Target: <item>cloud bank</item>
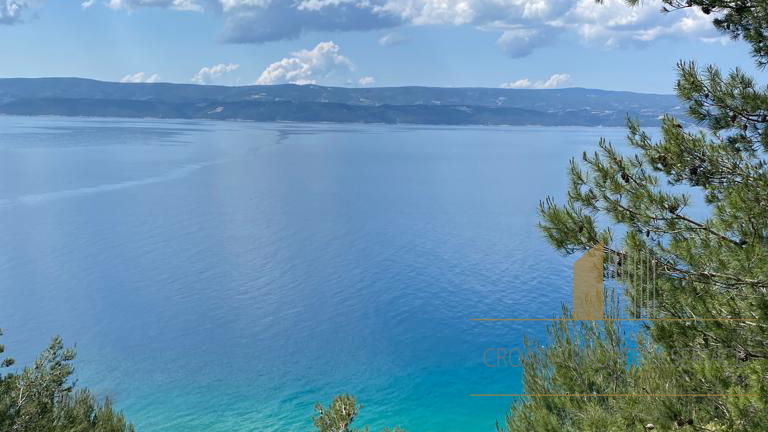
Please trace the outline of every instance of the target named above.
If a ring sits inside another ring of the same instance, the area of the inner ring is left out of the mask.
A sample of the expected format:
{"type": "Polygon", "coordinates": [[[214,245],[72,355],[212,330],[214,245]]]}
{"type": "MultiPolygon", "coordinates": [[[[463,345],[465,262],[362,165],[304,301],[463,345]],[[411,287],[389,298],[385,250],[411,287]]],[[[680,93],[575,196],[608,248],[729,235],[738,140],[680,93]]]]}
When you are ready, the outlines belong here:
{"type": "MultiPolygon", "coordinates": [[[[648,44],[661,39],[695,39],[711,42],[725,39],[711,25],[712,18],[693,8],[661,14],[662,0],[646,0],[636,7],[628,7],[623,0],[605,0],[601,5],[592,0],[224,0],[84,0],[83,6],[90,6],[95,1],[114,9],[131,11],[141,8],[162,8],[216,13],[223,17],[224,25],[220,38],[230,43],[257,43],[296,38],[311,31],[359,31],[414,26],[471,26],[480,30],[498,34],[497,45],[511,57],[523,57],[562,38],[577,39],[586,44],[610,48],[648,44]]],[[[0,24],[12,24],[19,21],[23,12],[39,0],[0,0],[0,24]]],[[[384,46],[403,42],[393,33],[380,39],[379,43],[384,46]]]]}
{"type": "Polygon", "coordinates": [[[403,23],[402,19],[395,14],[375,8],[366,0],[356,1],[338,0],[273,1],[267,0],[218,0],[220,11],[224,14],[226,21],[222,38],[225,42],[244,43],[257,43],[296,38],[309,31],[359,31],[393,27],[403,23]]]}
{"type": "MultiPolygon", "coordinates": [[[[712,41],[722,36],[711,26],[711,18],[695,9],[687,9],[667,14],[660,13],[661,0],[646,0],[639,7],[630,8],[621,0],[607,0],[601,5],[592,0],[300,0],[295,2],[270,0],[208,0],[217,3],[227,22],[223,39],[232,42],[264,42],[273,40],[295,38],[306,32],[318,30],[330,31],[369,30],[411,25],[472,26],[480,30],[499,33],[498,46],[511,57],[524,57],[536,49],[553,43],[560,37],[576,38],[585,43],[609,48],[632,45],[642,45],[664,38],[688,38],[712,41]]],[[[398,43],[395,33],[380,38],[379,43],[384,46],[398,43]]]]}

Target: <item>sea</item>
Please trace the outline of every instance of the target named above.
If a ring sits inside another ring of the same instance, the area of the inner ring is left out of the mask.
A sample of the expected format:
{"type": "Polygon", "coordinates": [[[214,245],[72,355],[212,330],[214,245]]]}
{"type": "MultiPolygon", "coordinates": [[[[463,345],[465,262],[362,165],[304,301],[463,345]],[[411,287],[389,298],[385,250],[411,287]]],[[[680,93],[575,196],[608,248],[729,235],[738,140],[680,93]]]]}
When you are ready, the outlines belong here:
{"type": "Polygon", "coordinates": [[[0,116],[0,326],[6,354],[29,365],[56,334],[76,349],[75,372],[78,387],[88,387],[100,398],[108,397],[141,432],[311,432],[315,403],[326,405],[338,394],[353,394],[362,407],[355,426],[399,426],[413,432],[493,432],[516,397],[472,395],[522,393],[522,371],[516,354],[527,338],[533,346],[546,344],[546,322],[472,320],[488,318],[552,318],[571,302],[571,265],[578,257],[560,255],[539,233],[538,205],[549,196],[564,203],[569,160],[596,150],[600,137],[626,149],[625,128],[373,125],[314,124],[0,116]]]}

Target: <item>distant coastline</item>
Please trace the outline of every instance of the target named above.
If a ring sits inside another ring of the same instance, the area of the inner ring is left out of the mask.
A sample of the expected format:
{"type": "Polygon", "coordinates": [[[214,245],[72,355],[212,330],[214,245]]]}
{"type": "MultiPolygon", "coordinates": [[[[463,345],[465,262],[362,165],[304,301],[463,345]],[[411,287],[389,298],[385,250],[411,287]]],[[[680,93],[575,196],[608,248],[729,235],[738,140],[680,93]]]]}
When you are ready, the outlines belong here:
{"type": "Polygon", "coordinates": [[[284,85],[232,87],[161,83],[116,83],[77,78],[0,78],[0,114],[31,116],[47,115],[79,117],[234,120],[270,122],[456,125],[563,126],[623,126],[629,116],[645,126],[657,126],[663,114],[684,115],[676,96],[577,88],[553,89],[454,88],[416,87],[349,88],[309,85],[284,85]]]}

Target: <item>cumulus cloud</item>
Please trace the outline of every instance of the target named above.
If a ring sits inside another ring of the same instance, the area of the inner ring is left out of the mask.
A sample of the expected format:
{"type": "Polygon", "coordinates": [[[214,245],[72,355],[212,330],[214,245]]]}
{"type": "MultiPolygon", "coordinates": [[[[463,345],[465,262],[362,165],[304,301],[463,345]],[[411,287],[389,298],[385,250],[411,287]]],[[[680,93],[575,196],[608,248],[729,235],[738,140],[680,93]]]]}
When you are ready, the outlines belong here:
{"type": "MultiPolygon", "coordinates": [[[[625,0],[605,0],[601,5],[593,0],[382,0],[378,6],[372,6],[374,10],[385,12],[398,16],[405,22],[417,25],[472,25],[485,30],[503,32],[499,42],[502,47],[506,45],[513,54],[526,51],[523,47],[527,44],[536,47],[553,40],[544,35],[567,31],[575,32],[585,40],[610,45],[628,41],[633,42],[651,41],[665,36],[703,38],[718,34],[711,25],[711,18],[694,8],[677,11],[669,14],[661,14],[662,0],[646,0],[636,7],[627,7],[625,0]]],[[[372,0],[361,0],[361,3],[370,4],[372,0]]]]}
{"type": "Polygon", "coordinates": [[[526,78],[527,79],[522,79],[506,83],[502,83],[499,87],[506,88],[528,88],[532,87],[532,84],[530,80],[526,78]]]}
{"type": "Polygon", "coordinates": [[[375,84],[375,78],[371,76],[367,76],[363,77],[358,80],[358,84],[361,86],[370,86],[374,84],[375,84]]]}
{"type": "Polygon", "coordinates": [[[239,68],[240,64],[229,63],[231,64],[219,64],[209,67],[204,67],[190,79],[191,81],[198,84],[211,84],[215,79],[220,77],[239,68]]]}
{"type": "MultiPolygon", "coordinates": [[[[511,57],[523,57],[542,47],[555,43],[558,39],[575,38],[587,44],[609,48],[631,45],[641,46],[663,38],[686,38],[710,41],[724,40],[711,24],[712,16],[707,16],[694,7],[667,14],[659,13],[663,0],[644,0],[638,7],[629,8],[623,0],[605,0],[601,5],[592,0],[291,0],[104,0],[111,8],[131,10],[142,7],[158,7],[187,10],[205,10],[222,14],[225,23],[221,37],[223,41],[238,43],[256,43],[295,38],[312,31],[346,31],[394,28],[405,25],[471,26],[481,30],[498,33],[498,46],[511,57]]],[[[19,6],[35,0],[0,0],[0,19],[18,15],[19,6]]],[[[384,46],[404,41],[394,33],[381,37],[379,43],[384,46]]]]}
{"type": "Polygon", "coordinates": [[[138,72],[136,73],[127,75],[122,78],[120,82],[127,83],[153,83],[158,82],[160,78],[158,74],[146,74],[143,72],[138,72]]]}
{"type": "Polygon", "coordinates": [[[555,74],[549,77],[543,84],[536,83],[538,88],[553,88],[561,86],[570,80],[570,74],[555,74]]]}
{"type": "Polygon", "coordinates": [[[561,87],[564,84],[570,81],[570,75],[562,73],[560,74],[554,74],[547,79],[533,82],[527,78],[501,84],[501,88],[530,88],[545,89],[561,87]]]}
{"type": "Polygon", "coordinates": [[[390,33],[385,35],[378,39],[378,44],[382,46],[390,46],[399,45],[404,43],[408,41],[407,38],[396,33],[390,33]]]}
{"type": "Polygon", "coordinates": [[[712,18],[696,8],[685,9],[667,14],[660,14],[661,4],[659,0],[648,1],[637,7],[627,8],[625,4],[617,0],[607,1],[603,5],[584,0],[579,0],[569,11],[551,24],[572,30],[586,42],[599,44],[609,48],[631,45],[643,45],[664,38],[692,38],[710,42],[721,39],[722,35],[715,30],[710,22],[712,18]]]}
{"type": "Polygon", "coordinates": [[[271,64],[263,71],[256,83],[261,84],[278,84],[283,83],[306,84],[316,84],[320,80],[326,79],[336,75],[341,75],[352,70],[353,66],[352,62],[340,53],[340,47],[332,41],[318,43],[312,50],[303,50],[292,53],[291,56],[271,64]]]}
{"type": "MultiPolygon", "coordinates": [[[[512,25],[537,21],[542,22],[553,19],[563,14],[575,0],[382,0],[372,7],[376,10],[397,15],[403,18],[406,22],[417,25],[428,25],[432,24],[445,25],[512,25]]],[[[365,0],[359,2],[365,4],[365,0]]]]}
{"type": "MultiPolygon", "coordinates": [[[[598,4],[593,0],[305,0],[297,3],[285,2],[272,2],[268,5],[248,9],[249,17],[246,21],[252,26],[248,33],[255,40],[278,37],[276,33],[266,34],[264,28],[285,27],[291,28],[289,37],[294,37],[307,30],[355,30],[394,27],[406,24],[419,26],[432,25],[473,26],[479,29],[499,33],[498,44],[503,51],[513,57],[524,57],[540,47],[554,43],[559,35],[575,36],[585,43],[609,48],[630,45],[643,45],[662,38],[690,38],[702,40],[712,40],[722,36],[711,26],[711,16],[707,16],[696,9],[687,9],[667,14],[660,14],[661,0],[647,0],[632,9],[622,0],[605,0],[603,4],[598,4]]],[[[242,32],[233,31],[230,37],[240,34],[242,39],[242,32]]],[[[227,0],[232,1],[254,1],[250,0],[227,0]]]]}

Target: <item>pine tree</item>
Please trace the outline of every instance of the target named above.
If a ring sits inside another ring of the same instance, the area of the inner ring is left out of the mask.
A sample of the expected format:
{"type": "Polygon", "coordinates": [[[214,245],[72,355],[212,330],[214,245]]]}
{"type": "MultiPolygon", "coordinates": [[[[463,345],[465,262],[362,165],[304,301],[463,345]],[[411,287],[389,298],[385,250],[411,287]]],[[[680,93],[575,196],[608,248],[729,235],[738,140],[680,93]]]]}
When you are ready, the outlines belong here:
{"type": "MultiPolygon", "coordinates": [[[[97,401],[87,389],[76,390],[72,381],[73,367],[72,363],[75,357],[75,351],[70,348],[65,348],[60,337],[55,337],[49,346],[38,358],[32,366],[23,368],[20,373],[0,374],[0,431],[7,432],[133,432],[135,428],[126,422],[122,414],[114,411],[109,399],[102,402],[97,401]]],[[[0,364],[0,368],[13,366],[13,360],[6,358],[0,364]]],[[[0,354],[4,353],[4,347],[0,344],[0,354]]]]}
{"type": "MultiPolygon", "coordinates": [[[[646,321],[642,330],[628,335],[620,322],[561,321],[551,327],[548,349],[531,352],[524,362],[524,386],[527,394],[576,394],[570,397],[528,397],[514,403],[501,431],[583,431],[672,430],[757,431],[768,427],[768,210],[768,92],[738,68],[724,75],[715,66],[699,67],[693,62],[680,62],[676,90],[695,126],[669,116],[663,119],[660,140],[655,141],[634,122],[629,122],[628,141],[637,154],[623,156],[608,142],[600,141],[598,151],[571,163],[567,203],[561,205],[549,197],[541,204],[542,230],[549,243],[565,254],[587,251],[600,241],[613,246],[608,252],[618,258],[646,254],[656,266],[657,292],[655,318],[699,321],[646,321]],[[705,211],[691,209],[693,193],[702,198],[705,211]],[[672,394],[707,394],[699,397],[665,396],[672,394]],[[634,354],[628,363],[626,352],[634,354]],[[702,321],[711,318],[731,320],[702,321]]],[[[764,0],[665,0],[665,11],[693,7],[713,16],[715,27],[750,44],[758,66],[768,65],[768,3],[764,0]]],[[[639,308],[640,286],[631,282],[624,285],[630,311],[639,308]]]]}
{"type": "MultiPolygon", "coordinates": [[[[361,429],[356,429],[351,426],[355,419],[359,413],[360,407],[353,396],[344,394],[335,397],[327,409],[318,403],[315,408],[318,414],[313,419],[313,423],[319,432],[368,432],[369,428],[365,426],[361,429]]],[[[405,430],[398,427],[393,428],[395,429],[386,428],[381,432],[406,432],[405,430]]]]}

